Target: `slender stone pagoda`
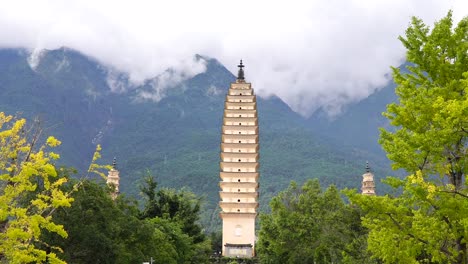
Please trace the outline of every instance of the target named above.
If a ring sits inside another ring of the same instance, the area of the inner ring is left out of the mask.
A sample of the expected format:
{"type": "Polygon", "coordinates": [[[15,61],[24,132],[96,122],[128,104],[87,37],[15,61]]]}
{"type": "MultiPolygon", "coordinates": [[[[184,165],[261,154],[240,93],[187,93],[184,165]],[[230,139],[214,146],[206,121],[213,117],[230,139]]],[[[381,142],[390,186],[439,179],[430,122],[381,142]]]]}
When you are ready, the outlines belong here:
{"type": "Polygon", "coordinates": [[[232,257],[249,258],[255,255],[255,223],[257,214],[258,200],[259,156],[259,135],[256,105],[256,97],[250,83],[245,82],[242,60],[240,62],[237,80],[231,84],[226,98],[222,130],[220,173],[220,198],[221,216],[223,224],[223,252],[223,256],[232,257]]]}
{"type": "Polygon", "coordinates": [[[107,181],[107,185],[112,188],[113,188],[113,190],[111,194],[112,199],[115,200],[119,194],[119,182],[120,178],[119,176],[119,172],[117,169],[116,158],[114,158],[112,166],[112,169],[108,172],[107,181]]]}
{"type": "Polygon", "coordinates": [[[362,184],[362,194],[365,195],[375,195],[375,189],[374,176],[370,169],[369,164],[370,163],[366,162],[366,173],[365,173],[361,176],[363,177],[362,184]]]}

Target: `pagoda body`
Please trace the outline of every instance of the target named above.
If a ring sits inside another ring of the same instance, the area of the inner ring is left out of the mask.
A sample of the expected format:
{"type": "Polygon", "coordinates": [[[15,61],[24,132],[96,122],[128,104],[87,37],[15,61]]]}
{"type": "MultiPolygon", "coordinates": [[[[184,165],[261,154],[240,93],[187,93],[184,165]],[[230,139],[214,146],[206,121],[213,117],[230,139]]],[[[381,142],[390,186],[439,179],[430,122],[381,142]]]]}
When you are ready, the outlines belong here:
{"type": "Polygon", "coordinates": [[[235,83],[231,83],[226,99],[223,121],[222,134],[220,172],[220,198],[221,216],[223,224],[223,252],[223,256],[232,257],[249,258],[255,255],[255,223],[257,214],[258,200],[259,156],[259,139],[256,102],[256,97],[250,83],[245,82],[242,61],[241,62],[238,77],[235,83]]]}
{"type": "Polygon", "coordinates": [[[107,180],[106,182],[109,187],[112,188],[111,196],[113,200],[115,200],[119,194],[119,180],[120,182],[119,172],[117,169],[116,163],[116,159],[114,157],[112,168],[108,173],[107,180]]]}
{"type": "Polygon", "coordinates": [[[363,177],[362,184],[362,194],[365,195],[375,195],[375,189],[374,176],[370,169],[368,162],[366,165],[366,173],[365,173],[361,176],[363,177]]]}

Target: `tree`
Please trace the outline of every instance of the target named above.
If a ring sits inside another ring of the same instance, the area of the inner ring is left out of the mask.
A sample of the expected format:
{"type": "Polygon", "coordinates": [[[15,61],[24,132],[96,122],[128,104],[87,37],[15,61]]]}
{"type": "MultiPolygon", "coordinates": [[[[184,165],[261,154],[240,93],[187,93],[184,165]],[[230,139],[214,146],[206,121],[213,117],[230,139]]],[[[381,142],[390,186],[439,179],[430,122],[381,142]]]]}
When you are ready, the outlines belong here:
{"type": "Polygon", "coordinates": [[[400,36],[399,38],[407,50],[408,72],[393,67],[394,80],[397,85],[396,92],[399,98],[399,103],[390,104],[385,115],[390,121],[392,125],[399,128],[394,132],[381,129],[380,143],[392,161],[394,169],[404,169],[410,173],[414,173],[419,170],[428,175],[435,174],[444,176],[456,189],[463,188],[462,178],[465,172],[465,167],[468,157],[466,153],[466,140],[468,135],[467,106],[468,52],[468,18],[462,19],[454,30],[451,10],[447,16],[436,23],[432,31],[419,18],[413,17],[411,26],[406,30],[406,38],[400,36]]]}
{"type": "MultiPolygon", "coordinates": [[[[83,180],[78,190],[71,195],[75,200],[71,207],[58,209],[55,216],[57,222],[63,224],[69,236],[65,239],[49,232],[45,232],[46,241],[60,246],[65,251],[59,255],[69,263],[141,263],[153,257],[156,263],[177,263],[177,254],[174,243],[169,237],[173,232],[177,234],[176,227],[167,233],[167,229],[161,229],[160,225],[149,221],[139,219],[139,210],[135,203],[121,195],[114,201],[111,198],[109,187],[89,180],[83,180]]],[[[64,186],[68,189],[74,186],[64,186]]]]}
{"type": "Polygon", "coordinates": [[[53,213],[57,208],[69,207],[74,200],[59,188],[66,182],[66,178],[57,179],[57,172],[53,162],[59,158],[58,154],[48,151],[47,148],[59,146],[61,142],[53,137],[48,137],[44,146],[37,147],[41,131],[39,128],[28,130],[25,119],[17,119],[0,112],[0,260],[5,260],[11,263],[26,263],[47,261],[51,263],[63,263],[55,253],[61,249],[48,244],[46,249],[41,249],[39,245],[44,245],[40,235],[44,229],[64,237],[68,236],[63,226],[54,222],[53,213]]]}
{"type": "Polygon", "coordinates": [[[369,259],[365,255],[356,245],[365,233],[360,224],[359,213],[353,208],[348,206],[343,202],[337,189],[332,185],[323,192],[317,179],[307,181],[301,188],[295,182],[291,182],[290,186],[271,200],[271,214],[261,214],[260,219],[260,225],[259,240],[257,244],[257,250],[261,263],[338,263],[347,260],[356,263],[369,263],[369,259]]]}
{"type": "Polygon", "coordinates": [[[180,227],[182,234],[186,235],[189,242],[189,250],[183,251],[181,246],[177,246],[177,251],[182,254],[179,259],[179,263],[186,261],[193,263],[204,263],[208,261],[208,257],[210,253],[210,243],[203,232],[199,223],[198,223],[201,205],[201,199],[190,192],[186,190],[177,190],[166,188],[162,188],[156,191],[157,183],[152,176],[145,177],[145,184],[141,188],[142,193],[146,201],[141,215],[141,219],[148,219],[158,223],[165,223],[165,220],[169,220],[173,223],[180,227]]]}
{"type": "Polygon", "coordinates": [[[163,188],[156,192],[157,184],[152,177],[146,177],[145,180],[147,185],[141,188],[142,192],[146,197],[146,204],[141,218],[146,218],[163,217],[180,221],[183,225],[183,231],[193,238],[195,243],[203,242],[206,238],[200,226],[197,222],[199,220],[199,216],[201,205],[201,200],[192,193],[188,191],[184,190],[177,191],[173,189],[163,188]]]}
{"type": "Polygon", "coordinates": [[[393,163],[393,169],[405,169],[411,175],[403,179],[389,177],[386,181],[391,187],[401,190],[401,195],[396,196],[368,197],[347,191],[352,202],[360,206],[367,213],[363,220],[363,225],[369,228],[368,248],[373,254],[388,263],[468,263],[468,249],[466,240],[468,236],[468,193],[465,179],[468,167],[468,17],[463,19],[453,28],[452,11],[447,16],[436,22],[432,30],[419,19],[414,16],[405,36],[399,38],[407,50],[408,70],[393,69],[393,76],[397,86],[396,91],[400,102],[389,105],[384,114],[396,129],[389,131],[381,129],[380,143],[393,163]]]}

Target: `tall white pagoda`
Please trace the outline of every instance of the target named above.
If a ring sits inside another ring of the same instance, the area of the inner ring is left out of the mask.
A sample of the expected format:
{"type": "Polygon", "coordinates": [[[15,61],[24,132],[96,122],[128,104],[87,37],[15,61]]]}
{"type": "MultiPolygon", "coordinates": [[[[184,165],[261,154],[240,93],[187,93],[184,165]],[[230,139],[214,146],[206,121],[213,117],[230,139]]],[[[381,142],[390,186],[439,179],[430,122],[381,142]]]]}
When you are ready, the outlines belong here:
{"type": "Polygon", "coordinates": [[[220,173],[220,198],[221,216],[223,224],[222,242],[223,244],[222,255],[229,257],[249,258],[255,255],[255,224],[258,206],[259,152],[259,135],[256,104],[256,97],[250,83],[245,82],[242,60],[240,62],[237,80],[231,84],[226,98],[222,130],[220,173]]]}

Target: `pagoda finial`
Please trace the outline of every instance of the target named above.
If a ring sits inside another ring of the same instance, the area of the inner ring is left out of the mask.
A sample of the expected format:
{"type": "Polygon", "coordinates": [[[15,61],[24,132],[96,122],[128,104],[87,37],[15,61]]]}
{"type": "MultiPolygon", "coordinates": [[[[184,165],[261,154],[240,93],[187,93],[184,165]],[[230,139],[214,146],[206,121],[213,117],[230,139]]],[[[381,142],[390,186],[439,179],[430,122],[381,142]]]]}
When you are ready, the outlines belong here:
{"type": "Polygon", "coordinates": [[[369,163],[370,162],[366,161],[366,173],[369,173],[370,172],[370,168],[369,163]]]}
{"type": "Polygon", "coordinates": [[[113,158],[112,168],[115,169],[116,169],[117,165],[116,161],[116,157],[113,158]]]}
{"type": "Polygon", "coordinates": [[[242,60],[241,58],[240,63],[238,66],[239,68],[237,80],[239,81],[243,81],[245,80],[244,75],[243,67],[246,67],[243,64],[242,60]]]}

